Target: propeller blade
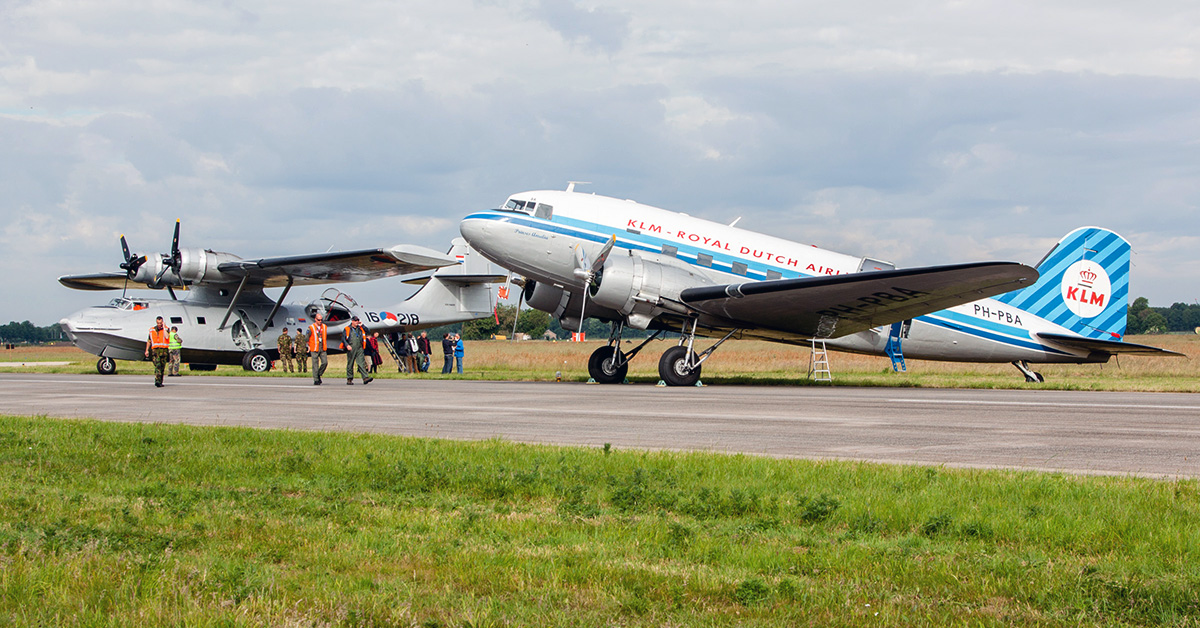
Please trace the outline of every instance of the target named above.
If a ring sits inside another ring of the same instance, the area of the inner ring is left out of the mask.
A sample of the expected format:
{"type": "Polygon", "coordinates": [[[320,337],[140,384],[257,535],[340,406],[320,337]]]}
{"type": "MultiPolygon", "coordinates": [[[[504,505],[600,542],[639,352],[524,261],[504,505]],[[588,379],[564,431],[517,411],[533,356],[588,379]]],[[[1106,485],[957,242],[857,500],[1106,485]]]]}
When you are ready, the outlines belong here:
{"type": "Polygon", "coordinates": [[[171,267],[168,263],[164,262],[164,263],[161,269],[154,278],[153,285],[158,285],[160,281],[166,273],[171,267]]]}
{"type": "Polygon", "coordinates": [[[180,232],[180,219],[177,219],[174,229],[171,252],[172,258],[173,259],[179,258],[179,249],[178,245],[180,232]]]}
{"type": "Polygon", "coordinates": [[[519,294],[518,300],[518,304],[514,313],[514,319],[512,335],[511,334],[510,338],[515,340],[515,338],[520,311],[523,301],[524,289],[519,294]]]}
{"type": "Polygon", "coordinates": [[[122,249],[125,262],[128,263],[132,256],[125,237],[123,233],[120,237],[120,242],[122,249]]]}
{"type": "Polygon", "coordinates": [[[608,257],[615,245],[616,239],[615,235],[612,235],[608,241],[603,246],[597,258],[591,265],[591,271],[595,273],[599,272],[602,268],[608,257]]]}

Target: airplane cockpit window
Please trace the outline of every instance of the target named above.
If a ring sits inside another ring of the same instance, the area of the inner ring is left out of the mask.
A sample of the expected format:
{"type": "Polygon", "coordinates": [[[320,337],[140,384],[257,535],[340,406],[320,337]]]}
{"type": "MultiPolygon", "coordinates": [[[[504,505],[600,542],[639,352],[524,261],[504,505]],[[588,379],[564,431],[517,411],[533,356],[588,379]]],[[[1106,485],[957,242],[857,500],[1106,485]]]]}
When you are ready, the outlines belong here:
{"type": "Polygon", "coordinates": [[[528,214],[533,212],[536,206],[536,202],[532,201],[528,202],[512,198],[511,197],[501,209],[507,211],[515,211],[528,214]]]}
{"type": "MultiPolygon", "coordinates": [[[[534,214],[536,218],[551,220],[553,213],[553,206],[544,203],[538,204],[534,214]]],[[[531,207],[532,203],[530,203],[531,207]]]]}
{"type": "Polygon", "coordinates": [[[108,306],[123,310],[142,310],[149,307],[149,302],[139,301],[123,297],[119,297],[111,300],[108,306]]]}

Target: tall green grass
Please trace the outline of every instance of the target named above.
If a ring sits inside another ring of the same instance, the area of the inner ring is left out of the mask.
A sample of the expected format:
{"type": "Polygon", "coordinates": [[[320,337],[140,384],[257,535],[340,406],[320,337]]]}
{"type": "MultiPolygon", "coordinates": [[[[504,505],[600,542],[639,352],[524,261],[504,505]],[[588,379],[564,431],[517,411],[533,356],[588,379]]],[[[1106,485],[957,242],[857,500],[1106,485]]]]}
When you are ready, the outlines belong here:
{"type": "Polygon", "coordinates": [[[768,459],[752,457],[438,441],[371,435],[306,433],[0,417],[0,625],[355,626],[648,625],[1198,625],[1199,619],[1200,486],[1195,482],[768,459]]]}

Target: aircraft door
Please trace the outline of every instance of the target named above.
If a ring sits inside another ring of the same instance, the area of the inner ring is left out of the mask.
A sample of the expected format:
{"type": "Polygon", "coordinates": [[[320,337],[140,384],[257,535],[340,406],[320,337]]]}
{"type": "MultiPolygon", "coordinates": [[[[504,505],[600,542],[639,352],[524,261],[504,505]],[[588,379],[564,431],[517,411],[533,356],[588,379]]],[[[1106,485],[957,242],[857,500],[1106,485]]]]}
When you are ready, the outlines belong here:
{"type": "Polygon", "coordinates": [[[883,271],[896,269],[893,263],[888,262],[867,257],[863,257],[857,272],[883,271]]]}
{"type": "Polygon", "coordinates": [[[234,343],[240,350],[249,351],[257,346],[260,333],[260,329],[247,314],[244,310],[236,310],[237,319],[231,327],[232,338],[234,343]]]}

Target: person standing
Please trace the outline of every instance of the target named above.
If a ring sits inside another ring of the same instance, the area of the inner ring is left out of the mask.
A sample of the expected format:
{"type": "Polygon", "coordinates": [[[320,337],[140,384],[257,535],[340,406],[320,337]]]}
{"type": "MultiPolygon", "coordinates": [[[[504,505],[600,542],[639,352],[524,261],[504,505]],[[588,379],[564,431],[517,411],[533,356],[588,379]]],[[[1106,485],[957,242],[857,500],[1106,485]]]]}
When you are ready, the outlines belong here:
{"type": "Polygon", "coordinates": [[[364,352],[367,346],[365,329],[357,316],[353,316],[350,323],[343,331],[343,340],[347,353],[347,385],[353,385],[354,369],[357,366],[364,385],[374,380],[368,373],[364,358],[364,352]]]}
{"type": "Polygon", "coordinates": [[[410,372],[409,351],[409,346],[407,340],[407,334],[401,334],[396,342],[393,346],[396,351],[398,359],[398,373],[410,372]]]}
{"type": "Polygon", "coordinates": [[[153,361],[156,387],[163,387],[164,372],[169,356],[169,333],[164,324],[163,318],[158,316],[154,327],[150,328],[145,350],[145,356],[153,361]]]}
{"type": "Polygon", "coordinates": [[[464,345],[460,334],[455,334],[455,343],[454,354],[457,364],[457,373],[462,375],[463,371],[464,345]]]}
{"type": "Polygon", "coordinates": [[[169,365],[168,376],[176,377],[180,376],[180,371],[179,373],[182,342],[181,338],[178,334],[178,328],[175,326],[171,326],[168,339],[169,365]]]}
{"type": "Polygon", "coordinates": [[[404,343],[408,351],[408,364],[410,373],[419,373],[420,369],[419,365],[421,360],[418,343],[412,334],[406,334],[404,343]]]}
{"type": "Polygon", "coordinates": [[[311,356],[313,381],[314,385],[322,385],[322,376],[328,366],[327,351],[327,328],[323,321],[323,316],[319,312],[314,315],[314,322],[308,327],[308,350],[311,356]]]}
{"type": "Polygon", "coordinates": [[[277,346],[280,360],[285,373],[289,373],[293,372],[292,365],[292,359],[293,355],[292,346],[292,341],[291,337],[288,333],[288,328],[284,327],[277,339],[277,346]]]}
{"type": "Polygon", "coordinates": [[[444,360],[442,374],[448,374],[452,373],[454,353],[454,342],[449,333],[448,333],[443,336],[442,345],[444,360]]]}
{"type": "Polygon", "coordinates": [[[368,351],[370,362],[370,373],[376,374],[378,366],[382,364],[382,358],[380,353],[378,344],[379,338],[379,332],[375,332],[367,337],[368,347],[368,351]]]}
{"type": "Polygon", "coordinates": [[[418,340],[418,345],[421,356],[421,361],[420,370],[423,372],[428,372],[431,360],[431,346],[426,332],[422,331],[418,340]]]}
{"type": "Polygon", "coordinates": [[[303,373],[308,373],[308,364],[307,362],[309,354],[308,349],[308,341],[302,329],[297,327],[295,337],[293,341],[293,350],[296,360],[296,372],[303,373]]]}

